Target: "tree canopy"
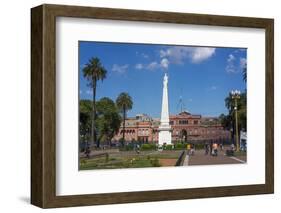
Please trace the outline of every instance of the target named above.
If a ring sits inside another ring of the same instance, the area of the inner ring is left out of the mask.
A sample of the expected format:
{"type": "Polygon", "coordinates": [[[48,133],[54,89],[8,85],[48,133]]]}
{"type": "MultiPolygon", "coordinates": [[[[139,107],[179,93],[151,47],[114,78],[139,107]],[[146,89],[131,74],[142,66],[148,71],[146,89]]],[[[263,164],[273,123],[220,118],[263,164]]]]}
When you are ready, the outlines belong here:
{"type": "Polygon", "coordinates": [[[91,126],[91,116],[92,102],[89,100],[80,100],[79,107],[80,108],[79,113],[79,118],[80,124],[79,122],[80,128],[80,136],[82,136],[84,140],[85,139],[89,140],[89,134],[91,126]]]}
{"type": "MultiPolygon", "coordinates": [[[[230,93],[225,99],[225,105],[228,110],[228,115],[223,115],[225,114],[220,115],[220,119],[222,124],[226,129],[232,129],[235,121],[234,110],[235,103],[233,98],[232,100],[232,97],[230,93]]],[[[237,99],[237,109],[238,121],[239,129],[247,129],[247,120],[246,122],[247,114],[247,98],[246,91],[242,93],[241,94],[239,99],[237,99]]]]}
{"type": "Polygon", "coordinates": [[[87,79],[88,83],[88,87],[89,86],[92,88],[96,87],[96,83],[98,80],[102,80],[106,78],[107,72],[107,71],[103,66],[100,61],[100,59],[96,57],[93,57],[89,59],[88,63],[86,63],[83,69],[83,76],[87,79]]]}
{"type": "Polygon", "coordinates": [[[127,93],[125,92],[121,92],[123,93],[120,93],[116,100],[116,104],[118,108],[121,112],[126,112],[131,109],[132,109],[133,103],[131,96],[127,93]]]}
{"type": "MultiPolygon", "coordinates": [[[[118,112],[118,110],[113,100],[109,98],[105,97],[100,99],[100,100],[96,102],[96,111],[97,115],[96,120],[96,128],[97,138],[98,142],[103,142],[103,143],[107,142],[110,144],[111,141],[115,134],[117,134],[119,130],[121,122],[121,117],[118,112]]],[[[80,135],[86,135],[88,134],[91,127],[91,123],[92,101],[88,100],[80,100],[80,135]]]]}
{"type": "Polygon", "coordinates": [[[110,143],[115,134],[117,134],[119,130],[121,122],[121,118],[118,112],[118,110],[113,100],[109,98],[105,97],[96,102],[97,113],[97,117],[96,121],[97,131],[98,141],[104,142],[108,142],[110,143]]]}

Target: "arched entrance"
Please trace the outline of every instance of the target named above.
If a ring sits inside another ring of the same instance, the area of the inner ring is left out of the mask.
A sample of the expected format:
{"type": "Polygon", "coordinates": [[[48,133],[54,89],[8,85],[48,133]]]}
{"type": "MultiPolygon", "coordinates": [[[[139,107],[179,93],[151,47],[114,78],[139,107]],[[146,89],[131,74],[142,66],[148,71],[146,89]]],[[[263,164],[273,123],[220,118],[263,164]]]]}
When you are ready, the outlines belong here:
{"type": "Polygon", "coordinates": [[[182,142],[187,142],[187,136],[188,138],[187,130],[183,129],[180,131],[180,137],[182,142]]]}

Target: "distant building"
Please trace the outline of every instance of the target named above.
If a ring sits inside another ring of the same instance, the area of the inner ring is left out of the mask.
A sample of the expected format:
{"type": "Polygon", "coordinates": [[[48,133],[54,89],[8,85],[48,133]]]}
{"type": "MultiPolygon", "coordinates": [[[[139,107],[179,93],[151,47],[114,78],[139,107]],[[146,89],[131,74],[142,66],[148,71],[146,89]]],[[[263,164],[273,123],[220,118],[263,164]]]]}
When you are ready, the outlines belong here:
{"type": "MultiPolygon", "coordinates": [[[[170,124],[172,128],[172,142],[192,142],[215,141],[223,141],[230,140],[231,135],[229,130],[224,130],[217,117],[203,117],[200,115],[193,115],[186,111],[184,111],[176,115],[170,115],[170,124]]],[[[145,143],[158,143],[158,128],[160,124],[160,118],[153,118],[145,114],[137,114],[136,117],[131,117],[126,119],[125,124],[125,140],[128,144],[133,141],[137,141],[145,143]]],[[[119,131],[113,138],[113,142],[117,142],[122,138],[123,130],[122,124],[119,131]]]]}

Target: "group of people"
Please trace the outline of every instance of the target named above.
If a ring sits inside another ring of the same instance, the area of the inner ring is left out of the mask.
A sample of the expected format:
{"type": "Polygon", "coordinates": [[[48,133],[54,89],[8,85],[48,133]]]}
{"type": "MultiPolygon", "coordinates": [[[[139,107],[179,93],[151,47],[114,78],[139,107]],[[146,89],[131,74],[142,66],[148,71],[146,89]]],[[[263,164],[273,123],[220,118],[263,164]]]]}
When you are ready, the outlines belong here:
{"type": "MultiPolygon", "coordinates": [[[[205,151],[205,155],[211,154],[209,155],[214,156],[218,156],[218,149],[220,149],[220,151],[223,151],[224,147],[223,149],[223,145],[221,142],[220,144],[216,143],[206,143],[204,146],[205,151]]],[[[195,153],[195,145],[193,144],[187,144],[187,154],[190,155],[194,155],[195,153]]]]}
{"type": "Polygon", "coordinates": [[[218,156],[218,149],[220,146],[220,150],[223,151],[223,144],[213,143],[205,143],[205,147],[204,145],[205,151],[205,155],[208,155],[210,152],[210,155],[214,156],[218,156]]]}

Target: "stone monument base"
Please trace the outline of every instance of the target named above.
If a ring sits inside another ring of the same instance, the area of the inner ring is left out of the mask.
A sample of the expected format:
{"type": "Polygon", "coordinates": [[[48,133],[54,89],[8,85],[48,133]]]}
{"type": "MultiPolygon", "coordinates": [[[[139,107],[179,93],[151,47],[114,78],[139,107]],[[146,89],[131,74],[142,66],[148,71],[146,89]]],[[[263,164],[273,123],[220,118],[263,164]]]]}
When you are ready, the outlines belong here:
{"type": "Polygon", "coordinates": [[[170,126],[162,127],[160,126],[158,130],[159,130],[159,134],[158,143],[159,146],[163,146],[164,144],[169,145],[167,144],[172,144],[172,136],[171,131],[172,131],[170,126]]]}

